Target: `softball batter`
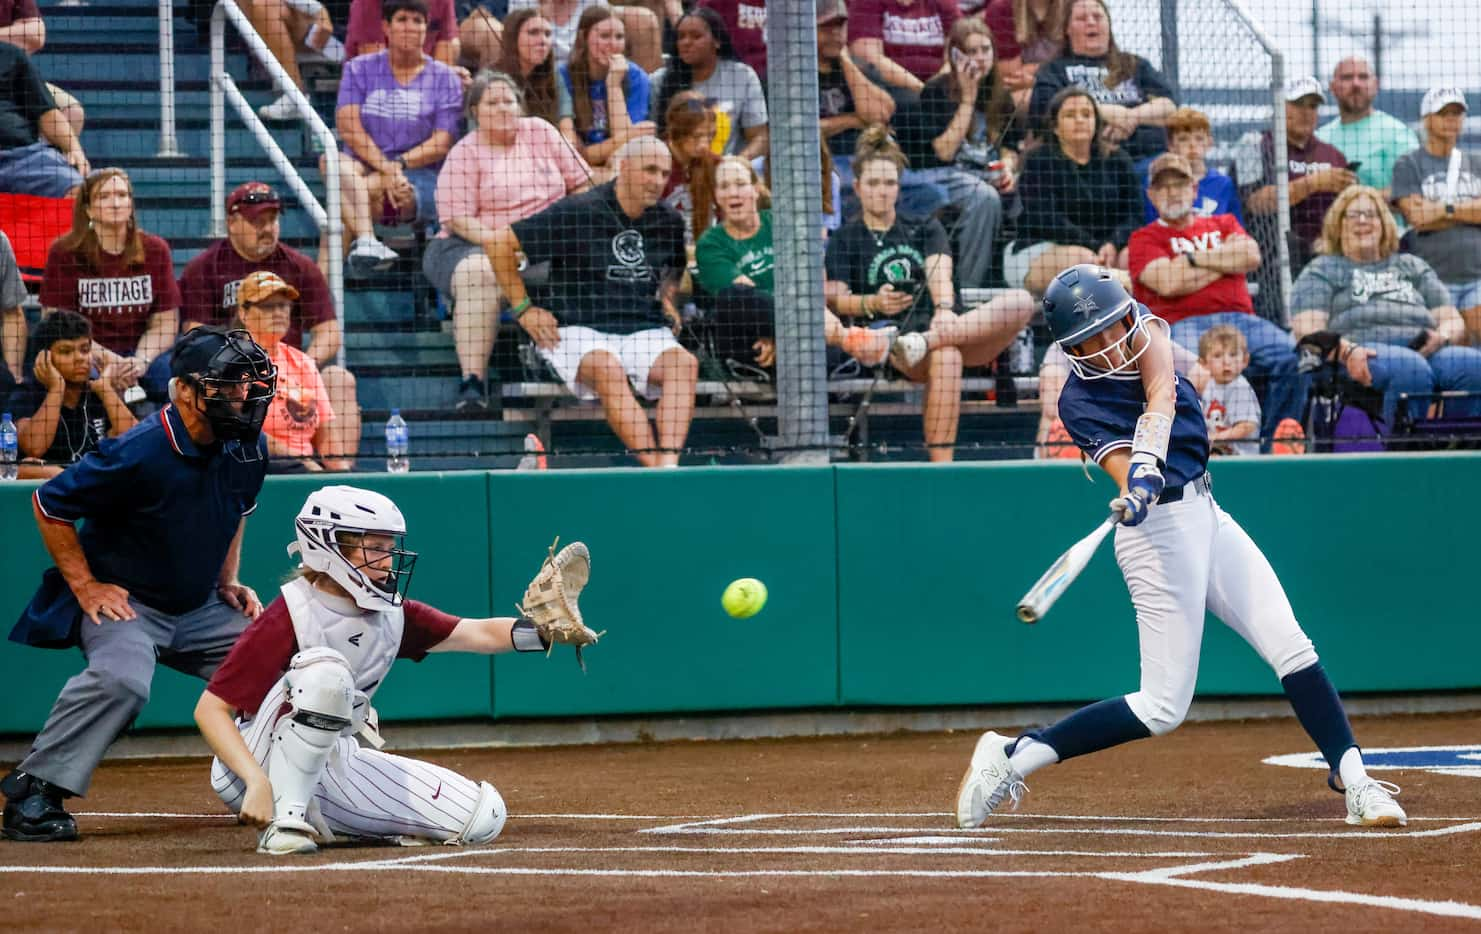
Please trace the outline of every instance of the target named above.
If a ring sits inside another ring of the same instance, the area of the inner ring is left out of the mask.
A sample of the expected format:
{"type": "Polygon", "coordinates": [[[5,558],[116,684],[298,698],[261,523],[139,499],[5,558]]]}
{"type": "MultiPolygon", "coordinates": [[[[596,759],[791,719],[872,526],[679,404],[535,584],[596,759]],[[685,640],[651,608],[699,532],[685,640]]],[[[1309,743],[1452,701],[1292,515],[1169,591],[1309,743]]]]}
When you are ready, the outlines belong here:
{"type": "Polygon", "coordinates": [[[1142,682],[1137,692],[1087,706],[1053,725],[1012,738],[988,731],[980,738],[959,788],[955,812],[960,828],[978,827],[1008,798],[1016,806],[1027,789],[1023,778],[1043,766],[1171,730],[1183,721],[1193,697],[1206,608],[1239,634],[1275,671],[1298,718],[1329,764],[1329,786],[1345,794],[1348,824],[1389,827],[1405,825],[1406,813],[1393,799],[1398,787],[1369,778],[1340,700],[1266,558],[1239,525],[1212,498],[1206,466],[1210,448],[1196,393],[1175,375],[1170,341],[1164,323],[1132,299],[1107,269],[1081,264],[1062,272],[1046,291],[1043,304],[1047,324],[1073,369],[1059,401],[1060,418],[1077,445],[1118,483],[1121,495],[1109,504],[1118,523],[1114,550],[1137,614],[1142,682]]]}

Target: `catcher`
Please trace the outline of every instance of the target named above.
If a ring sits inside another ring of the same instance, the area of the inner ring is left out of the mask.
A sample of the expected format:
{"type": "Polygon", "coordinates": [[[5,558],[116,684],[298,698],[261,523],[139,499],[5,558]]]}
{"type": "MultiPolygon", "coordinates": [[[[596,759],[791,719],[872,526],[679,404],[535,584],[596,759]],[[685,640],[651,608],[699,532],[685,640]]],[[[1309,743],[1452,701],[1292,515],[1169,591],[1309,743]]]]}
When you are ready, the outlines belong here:
{"type": "Polygon", "coordinates": [[[214,754],[211,784],[240,821],[262,828],[257,852],[278,855],[315,852],[319,844],[346,840],[409,844],[485,844],[500,834],[508,812],[495,787],[432,764],[382,752],[370,699],[397,658],[423,659],[429,652],[548,652],[555,641],[581,647],[600,638],[582,623],[576,601],[589,576],[589,554],[579,542],[551,554],[527,590],[522,616],[462,620],[405,596],[417,555],[403,547],[407,524],[397,506],[383,495],[347,486],[329,486],[311,493],[296,519],[296,541],[287,548],[302,564],[277,597],[243,633],[209,683],[196,707],[195,720],[214,754]]]}

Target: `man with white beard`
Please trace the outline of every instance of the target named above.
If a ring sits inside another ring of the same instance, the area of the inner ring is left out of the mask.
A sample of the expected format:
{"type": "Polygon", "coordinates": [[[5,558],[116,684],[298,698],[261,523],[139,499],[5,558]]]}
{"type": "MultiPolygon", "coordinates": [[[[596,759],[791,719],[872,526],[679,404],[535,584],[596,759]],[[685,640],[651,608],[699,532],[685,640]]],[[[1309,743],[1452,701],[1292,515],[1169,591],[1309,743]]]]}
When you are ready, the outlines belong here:
{"type": "Polygon", "coordinates": [[[1300,419],[1305,397],[1305,380],[1297,370],[1298,357],[1291,334],[1255,314],[1245,277],[1262,263],[1259,247],[1232,215],[1199,216],[1192,211],[1196,182],[1192,169],[1184,157],[1169,152],[1155,159],[1150,166],[1147,194],[1160,218],[1132,234],[1127,248],[1135,298],[1170,325],[1173,342],[1196,354],[1202,334],[1216,325],[1232,325],[1244,334],[1251,359],[1245,374],[1267,378],[1261,436],[1268,440],[1283,418],[1300,419]]]}

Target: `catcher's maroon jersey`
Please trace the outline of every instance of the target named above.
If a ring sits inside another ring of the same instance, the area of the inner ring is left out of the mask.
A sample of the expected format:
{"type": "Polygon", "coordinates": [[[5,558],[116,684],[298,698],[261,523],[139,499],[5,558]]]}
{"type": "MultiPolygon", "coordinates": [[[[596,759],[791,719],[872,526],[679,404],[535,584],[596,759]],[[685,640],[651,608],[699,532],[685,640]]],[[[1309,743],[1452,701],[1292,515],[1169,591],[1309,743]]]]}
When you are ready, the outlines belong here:
{"type": "MultiPolygon", "coordinates": [[[[288,669],[292,657],[299,649],[291,617],[283,597],[279,596],[247,627],[208,684],[207,690],[246,715],[254,717],[266,694],[288,669]]],[[[450,636],[459,619],[416,600],[406,600],[403,605],[404,627],[397,657],[421,661],[434,646],[450,636]]]]}

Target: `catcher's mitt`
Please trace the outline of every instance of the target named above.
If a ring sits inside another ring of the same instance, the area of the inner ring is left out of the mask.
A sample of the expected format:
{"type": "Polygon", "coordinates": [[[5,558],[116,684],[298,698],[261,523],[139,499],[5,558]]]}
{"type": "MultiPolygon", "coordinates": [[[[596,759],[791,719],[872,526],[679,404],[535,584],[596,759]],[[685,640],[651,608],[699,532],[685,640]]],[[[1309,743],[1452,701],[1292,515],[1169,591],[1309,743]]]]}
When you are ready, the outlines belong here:
{"type": "Polygon", "coordinates": [[[577,660],[584,673],[585,667],[581,652],[584,646],[596,643],[605,632],[595,632],[584,624],[577,600],[590,578],[590,559],[588,549],[583,543],[575,542],[556,552],[558,537],[551,546],[541,568],[527,588],[519,609],[522,615],[529,618],[551,649],[557,643],[575,646],[577,660]]]}

